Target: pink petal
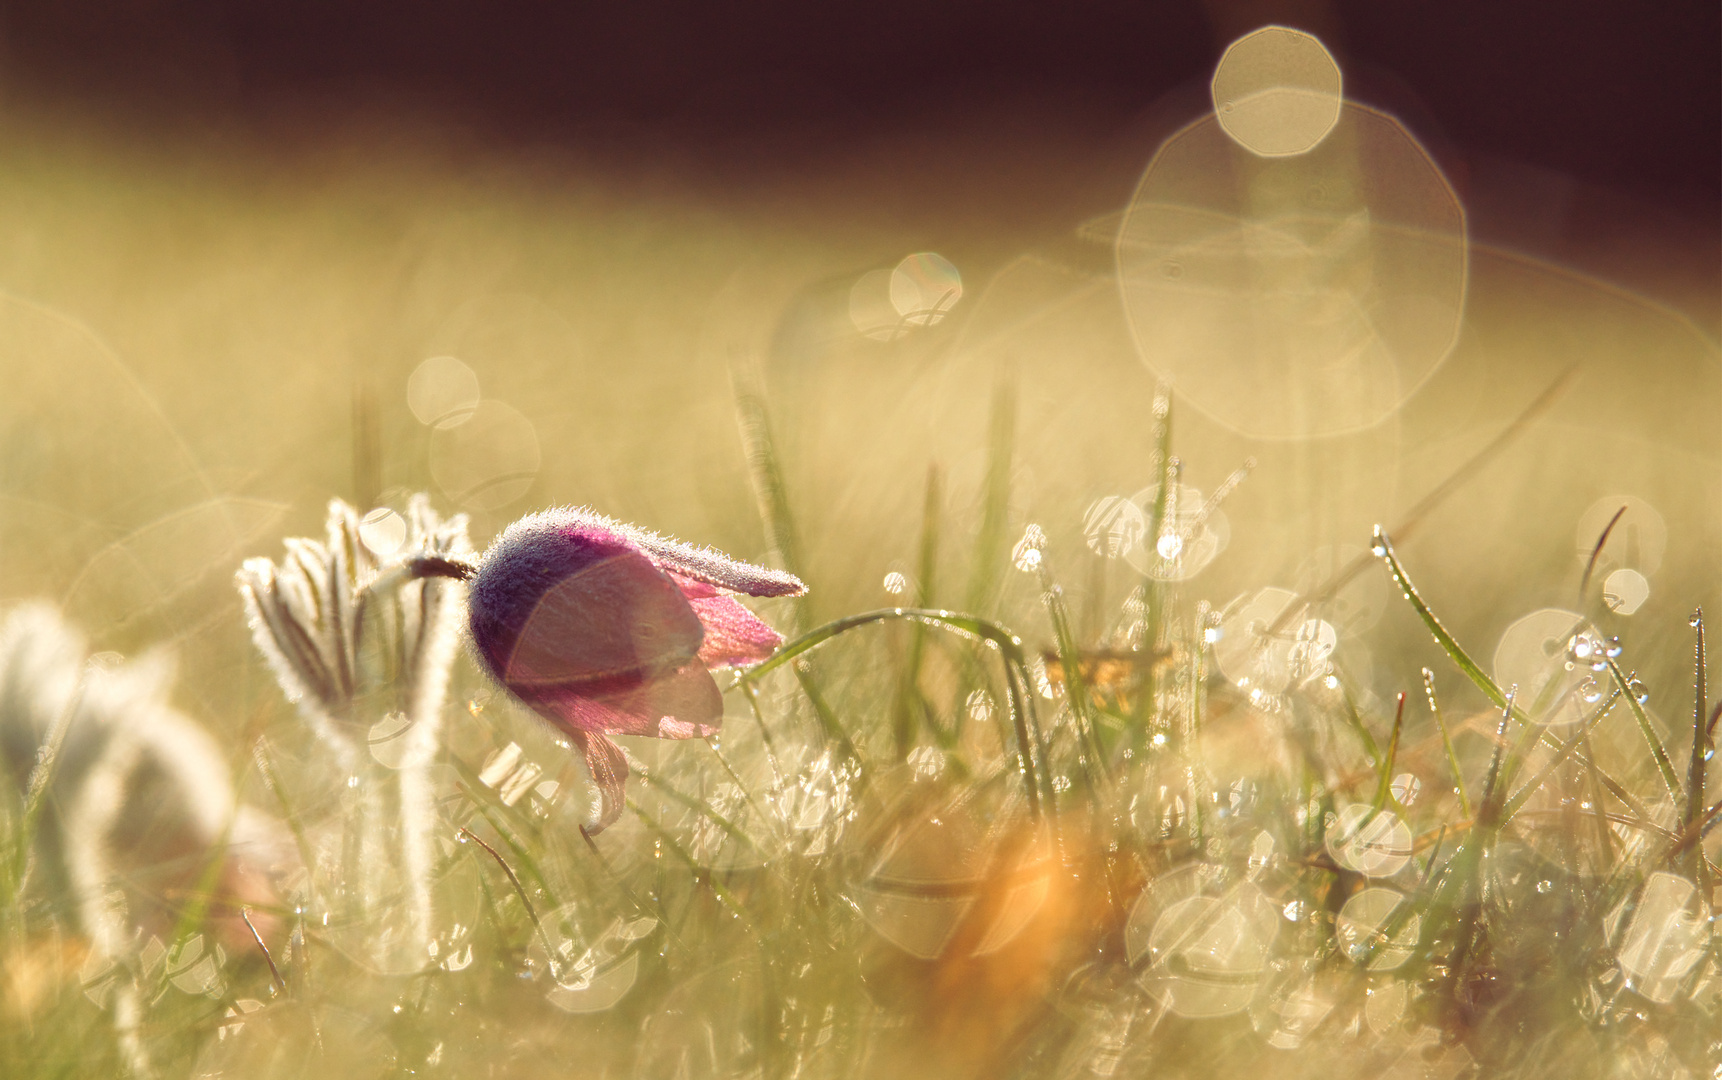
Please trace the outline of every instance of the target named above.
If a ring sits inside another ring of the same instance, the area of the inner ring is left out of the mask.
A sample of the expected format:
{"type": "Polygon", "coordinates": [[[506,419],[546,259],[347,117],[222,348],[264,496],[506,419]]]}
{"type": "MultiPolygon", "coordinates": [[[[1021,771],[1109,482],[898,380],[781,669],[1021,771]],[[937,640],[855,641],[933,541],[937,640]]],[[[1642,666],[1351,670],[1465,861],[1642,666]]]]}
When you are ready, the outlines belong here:
{"type": "Polygon", "coordinates": [[[704,627],[704,639],[698,654],[698,660],[708,667],[737,666],[761,661],[769,657],[783,642],[783,637],[730,596],[715,595],[708,597],[690,597],[688,602],[704,627]]]}
{"type": "Polygon", "coordinates": [[[755,596],[797,596],[806,592],[806,586],[795,575],[734,559],[713,549],[697,547],[669,539],[633,526],[624,526],[631,540],[644,550],[656,565],[678,577],[717,586],[728,591],[755,596]]]}
{"type": "Polygon", "coordinates": [[[573,742],[583,752],[591,779],[599,791],[601,800],[600,814],[597,823],[586,830],[589,835],[598,833],[619,819],[624,806],[624,788],[629,771],[625,756],[619,746],[602,733],[577,731],[572,733],[573,742]]]}
{"type": "Polygon", "coordinates": [[[720,590],[714,585],[708,582],[688,577],[672,569],[663,569],[678,586],[686,598],[690,599],[706,598],[720,595],[720,590]]]}
{"type": "Polygon", "coordinates": [[[715,734],[722,722],[722,698],[714,679],[697,660],[674,672],[636,684],[594,693],[591,687],[555,687],[533,695],[528,701],[536,710],[572,734],[606,733],[680,739],[715,734]]]}
{"type": "Polygon", "coordinates": [[[508,652],[502,672],[506,685],[520,693],[538,687],[552,689],[560,684],[655,674],[681,667],[698,653],[703,629],[674,581],[637,551],[626,550],[600,558],[549,586],[532,606],[508,652]]]}

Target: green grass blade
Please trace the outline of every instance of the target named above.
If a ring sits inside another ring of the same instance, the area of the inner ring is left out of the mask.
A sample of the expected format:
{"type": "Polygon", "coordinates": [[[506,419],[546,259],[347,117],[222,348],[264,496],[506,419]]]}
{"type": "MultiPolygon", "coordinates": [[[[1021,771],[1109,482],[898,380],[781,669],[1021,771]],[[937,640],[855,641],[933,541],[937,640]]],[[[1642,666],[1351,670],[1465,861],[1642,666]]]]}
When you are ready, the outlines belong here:
{"type": "MultiPolygon", "coordinates": [[[[1691,621],[1695,634],[1693,740],[1688,769],[1684,823],[1688,830],[1693,828],[1703,811],[1708,756],[1711,750],[1707,721],[1707,672],[1703,615],[1701,607],[1695,613],[1691,621]]],[[[1692,869],[1698,876],[1702,887],[1703,858],[1699,854],[1693,861],[1692,869]]]]}
{"type": "Polygon", "coordinates": [[[1473,809],[1466,790],[1460,765],[1450,733],[1439,705],[1434,685],[1434,672],[1425,666],[1422,672],[1427,699],[1441,735],[1446,756],[1455,781],[1455,788],[1460,800],[1462,812],[1467,819],[1473,817],[1473,809]]]}
{"type": "Polygon", "coordinates": [[[1398,695],[1394,722],[1386,754],[1380,759],[1378,787],[1372,805],[1375,810],[1379,810],[1385,806],[1391,794],[1391,780],[1403,729],[1406,695],[1401,691],[1398,695]]]}
{"type": "Polygon", "coordinates": [[[1669,793],[1679,805],[1684,799],[1680,784],[1664,746],[1642,704],[1631,688],[1631,680],[1614,658],[1607,661],[1609,670],[1621,692],[1626,696],[1628,704],[1650,749],[1661,777],[1669,793]]]}
{"type": "MultiPolygon", "coordinates": [[[[1384,559],[1395,582],[1439,645],[1453,663],[1472,681],[1497,708],[1509,709],[1508,697],[1468,654],[1444,627],[1413,586],[1393,550],[1390,538],[1378,525],[1373,536],[1372,549],[1377,556],[1384,559]]],[[[1515,709],[1513,718],[1529,725],[1529,719],[1515,709]]]]}
{"type": "Polygon", "coordinates": [[[1523,806],[1526,801],[1543,785],[1556,769],[1575,753],[1594,725],[1609,713],[1619,696],[1618,692],[1611,695],[1601,708],[1580,723],[1579,730],[1564,742],[1548,762],[1510,797],[1503,811],[1502,821],[1511,820],[1523,806]]]}
{"type": "Polygon", "coordinates": [[[1065,690],[1083,747],[1081,757],[1085,780],[1092,794],[1098,784],[1108,776],[1104,750],[1099,741],[1092,701],[1081,668],[1081,656],[1070,627],[1068,608],[1064,601],[1061,589],[1052,581],[1043,561],[1041,565],[1043,600],[1053,628],[1055,645],[1062,670],[1065,690]]]}
{"type": "MultiPolygon", "coordinates": [[[[893,620],[911,620],[988,642],[997,648],[1005,665],[1007,694],[1017,735],[1019,761],[1028,789],[1031,809],[1038,820],[1043,792],[1037,786],[1037,778],[1050,785],[1050,777],[1043,776],[1047,769],[1036,766],[1036,757],[1044,765],[1047,751],[1034,712],[1031,689],[1028,685],[1026,658],[1020,638],[1004,626],[990,620],[941,610],[894,608],[864,612],[831,621],[785,644],[767,660],[739,672],[731,689],[745,685],[848,632],[866,625],[893,620]]],[[[1052,789],[1048,785],[1043,793],[1049,797],[1052,789]]]]}
{"type": "Polygon", "coordinates": [[[865,762],[857,747],[827,701],[810,665],[805,660],[792,665],[792,669],[818,720],[827,738],[836,744],[843,755],[858,766],[864,768],[865,762]]]}
{"type": "MultiPolygon", "coordinates": [[[[926,645],[927,626],[916,622],[910,628],[908,650],[899,678],[893,709],[893,730],[899,758],[906,758],[924,715],[931,710],[920,689],[920,678],[926,645]]],[[[935,464],[928,466],[919,551],[916,592],[918,608],[931,608],[935,605],[940,509],[942,498],[942,483],[940,469],[935,464]]]]}
{"type": "MultiPolygon", "coordinates": [[[[1394,552],[1390,538],[1377,526],[1372,548],[1376,555],[1384,559],[1395,582],[1434,637],[1437,643],[1497,708],[1510,709],[1507,697],[1468,655],[1439,621],[1412,584],[1394,552]]],[[[1574,759],[1595,770],[1597,777],[1608,791],[1641,818],[1648,819],[1648,814],[1642,804],[1606,772],[1594,765],[1590,757],[1574,752],[1574,759]]],[[[1560,746],[1559,740],[1545,729],[1538,735],[1542,741],[1556,749],[1560,746]]],[[[1530,720],[1515,708],[1510,714],[1520,722],[1528,725],[1530,720]]]]}

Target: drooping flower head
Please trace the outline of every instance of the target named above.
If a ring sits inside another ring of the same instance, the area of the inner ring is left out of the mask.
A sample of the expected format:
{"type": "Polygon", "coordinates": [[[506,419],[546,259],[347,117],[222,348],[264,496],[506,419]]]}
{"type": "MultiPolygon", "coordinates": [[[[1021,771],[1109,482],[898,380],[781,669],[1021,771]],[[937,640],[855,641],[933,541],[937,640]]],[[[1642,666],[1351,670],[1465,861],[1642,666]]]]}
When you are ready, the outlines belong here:
{"type": "Polygon", "coordinates": [[[597,829],[619,817],[627,762],[609,734],[688,738],[714,734],[722,721],[722,699],[709,669],[757,662],[769,656],[783,638],[734,599],[736,592],[759,597],[800,595],[805,586],[793,575],[737,561],[714,551],[683,544],[583,509],[556,508],[531,515],[511,524],[493,543],[472,579],[469,599],[471,634],[478,656],[493,677],[579,744],[604,801],[597,829]]]}

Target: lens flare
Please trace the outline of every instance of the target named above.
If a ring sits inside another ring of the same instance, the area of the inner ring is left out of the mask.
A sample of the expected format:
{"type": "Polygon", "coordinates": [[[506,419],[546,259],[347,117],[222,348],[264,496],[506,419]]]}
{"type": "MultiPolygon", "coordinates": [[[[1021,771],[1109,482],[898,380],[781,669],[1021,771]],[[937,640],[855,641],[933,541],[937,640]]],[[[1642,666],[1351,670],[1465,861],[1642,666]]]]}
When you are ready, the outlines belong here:
{"type": "Polygon", "coordinates": [[[1370,108],[1345,101],[1331,130],[1318,144],[1296,156],[1264,157],[1241,146],[1212,114],[1193,122],[1167,139],[1148,164],[1115,241],[1119,284],[1140,359],[1200,410],[1239,434],[1268,440],[1328,435],[1370,428],[1391,416],[1450,353],[1456,343],[1467,283],[1468,261],[1463,208],[1438,166],[1396,119],[1370,108]]]}
{"type": "Polygon", "coordinates": [[[1339,118],[1342,98],[1341,70],[1322,43],[1313,35],[1284,27],[1268,25],[1232,42],[1220,60],[1210,85],[1215,111],[1221,128],[1240,145],[1263,158],[1303,154],[1315,148],[1332,131],[1339,118]]]}

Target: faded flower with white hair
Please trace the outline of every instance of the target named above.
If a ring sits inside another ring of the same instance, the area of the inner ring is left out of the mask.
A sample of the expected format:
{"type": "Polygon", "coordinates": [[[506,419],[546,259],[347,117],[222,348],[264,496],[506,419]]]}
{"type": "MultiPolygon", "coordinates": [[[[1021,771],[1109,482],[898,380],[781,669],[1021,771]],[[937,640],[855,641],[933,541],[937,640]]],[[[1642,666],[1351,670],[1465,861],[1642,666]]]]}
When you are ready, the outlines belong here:
{"type": "MultiPolygon", "coordinates": [[[[192,896],[212,859],[221,859],[216,910],[232,911],[228,905],[273,901],[272,878],[290,859],[268,817],[238,804],[227,757],[210,734],[167,702],[174,666],[160,651],[126,662],[88,658],[84,638],[48,603],[27,603],[12,609],[0,623],[0,758],[25,805],[24,820],[37,811],[21,885],[40,909],[76,928],[90,944],[86,972],[105,972],[92,996],[111,1002],[123,1049],[136,1072],[146,1063],[137,1033],[142,1003],[134,979],[139,942],[169,933],[180,914],[172,907],[192,896]]],[[[215,991],[221,981],[215,964],[207,964],[199,988],[215,991]]]]}
{"type": "Polygon", "coordinates": [[[333,755],[337,766],[359,792],[358,813],[347,815],[349,837],[335,886],[349,896],[370,900],[404,891],[408,917],[403,952],[422,962],[434,955],[431,887],[435,814],[429,771],[442,743],[443,709],[465,609],[462,582],[438,570],[472,557],[465,514],[442,520],[422,493],[406,505],[404,543],[377,545],[356,510],[339,499],[329,502],[324,539],[287,538],[282,559],[249,558],[236,576],[254,643],[308,727],[333,755]],[[372,732],[387,729],[393,738],[385,772],[369,751],[372,732]]]}

